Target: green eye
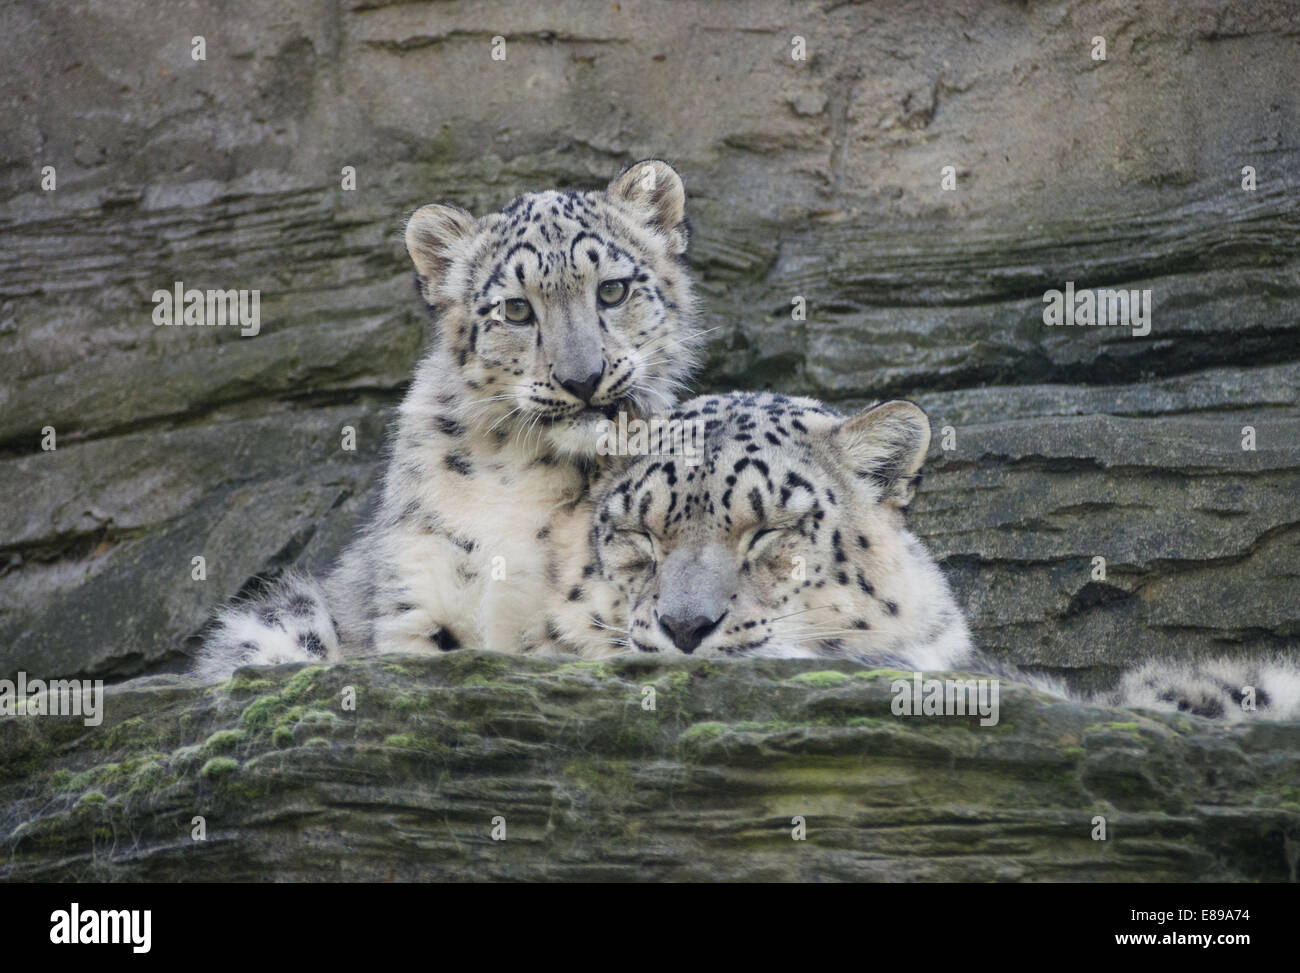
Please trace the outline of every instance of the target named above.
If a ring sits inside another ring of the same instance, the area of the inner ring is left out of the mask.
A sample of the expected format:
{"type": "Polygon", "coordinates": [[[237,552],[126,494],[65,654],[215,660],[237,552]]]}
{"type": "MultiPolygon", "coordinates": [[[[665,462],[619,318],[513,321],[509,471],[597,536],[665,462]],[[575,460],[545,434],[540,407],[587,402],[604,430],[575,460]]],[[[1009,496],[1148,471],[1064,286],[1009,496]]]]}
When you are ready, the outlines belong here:
{"type": "Polygon", "coordinates": [[[598,296],[600,303],[604,306],[616,306],[624,300],[628,292],[628,284],[626,280],[606,280],[600,284],[598,290],[598,296]]]}
{"type": "Polygon", "coordinates": [[[502,313],[505,319],[511,323],[522,324],[531,321],[533,317],[533,312],[530,304],[527,300],[520,298],[512,298],[504,301],[502,305],[502,313]]]}

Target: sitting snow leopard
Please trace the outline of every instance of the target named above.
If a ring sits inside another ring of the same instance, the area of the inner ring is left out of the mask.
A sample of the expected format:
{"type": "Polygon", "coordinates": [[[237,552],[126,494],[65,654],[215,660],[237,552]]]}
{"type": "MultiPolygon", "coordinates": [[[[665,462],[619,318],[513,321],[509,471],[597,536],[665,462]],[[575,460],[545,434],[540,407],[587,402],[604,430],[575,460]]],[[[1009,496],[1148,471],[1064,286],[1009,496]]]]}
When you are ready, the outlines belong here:
{"type": "MultiPolygon", "coordinates": [[[[930,556],[903,523],[931,437],[926,413],[908,401],[889,401],[848,418],[815,400],[764,393],[736,393],[691,399],[663,418],[705,423],[696,466],[688,462],[689,441],[681,439],[606,476],[593,496],[586,558],[571,558],[566,599],[552,611],[551,635],[585,655],[596,658],[628,651],[726,657],[829,657],[906,670],[970,669],[997,675],[1060,695],[1069,695],[1061,685],[977,652],[947,583],[930,556]]],[[[1253,716],[1239,705],[1243,685],[1256,687],[1258,714],[1275,719],[1300,719],[1300,665],[1279,657],[1261,661],[1210,659],[1179,663],[1151,662],[1126,674],[1115,691],[1094,701],[1112,705],[1170,709],[1232,720],[1253,716]]]]}
{"type": "Polygon", "coordinates": [[[426,205],[411,216],[404,233],[419,292],[434,318],[433,340],[402,403],[378,510],[326,578],[289,577],[263,596],[221,612],[197,659],[195,673],[209,680],[228,676],[238,665],[339,658],[370,652],[438,651],[460,647],[520,651],[541,642],[556,557],[550,532],[588,495],[600,423],[620,410],[634,416],[669,407],[694,365],[700,333],[693,325],[696,304],[685,256],[689,235],[683,185],[676,171],[659,160],[647,160],[630,167],[601,191],[531,193],[480,219],[452,206],[426,205]]]}

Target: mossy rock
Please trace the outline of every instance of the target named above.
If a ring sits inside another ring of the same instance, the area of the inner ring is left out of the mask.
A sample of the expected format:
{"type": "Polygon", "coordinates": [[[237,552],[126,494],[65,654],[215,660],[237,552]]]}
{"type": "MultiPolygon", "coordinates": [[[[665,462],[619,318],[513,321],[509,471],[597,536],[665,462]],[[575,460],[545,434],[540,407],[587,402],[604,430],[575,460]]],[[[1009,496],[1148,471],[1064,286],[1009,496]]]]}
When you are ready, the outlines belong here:
{"type": "Polygon", "coordinates": [[[0,767],[20,760],[31,772],[0,775],[0,880],[462,880],[469,879],[860,880],[1281,881],[1294,877],[1287,850],[1300,836],[1300,725],[1252,723],[1229,726],[1186,715],[1120,711],[1062,701],[1004,682],[999,725],[985,728],[972,718],[896,717],[890,711],[892,673],[821,661],[613,659],[597,665],[456,651],[436,656],[365,659],[337,665],[246,670],[224,685],[204,687],[178,676],[113,686],[100,728],[63,726],[64,720],[15,718],[0,722],[0,767]],[[198,814],[222,841],[191,841],[192,818],[198,814]],[[1109,822],[1106,842],[1090,837],[1098,814],[1109,822]],[[490,839],[497,817],[507,821],[508,841],[490,839]],[[106,841],[103,831],[134,836],[129,848],[106,841]],[[790,840],[794,817],[805,821],[806,841],[790,840]]]}

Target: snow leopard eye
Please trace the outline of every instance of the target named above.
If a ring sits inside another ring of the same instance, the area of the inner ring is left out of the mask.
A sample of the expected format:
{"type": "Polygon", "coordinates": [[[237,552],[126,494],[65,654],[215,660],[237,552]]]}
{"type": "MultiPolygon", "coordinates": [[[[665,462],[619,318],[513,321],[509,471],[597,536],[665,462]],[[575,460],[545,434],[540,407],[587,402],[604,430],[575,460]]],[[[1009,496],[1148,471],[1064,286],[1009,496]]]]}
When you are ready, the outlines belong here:
{"type": "Polygon", "coordinates": [[[742,547],[746,556],[764,556],[767,552],[776,550],[776,543],[783,536],[798,530],[801,521],[793,519],[787,520],[783,519],[777,523],[753,528],[742,540],[742,547]]]}
{"type": "Polygon", "coordinates": [[[623,567],[635,567],[652,562],[656,559],[656,546],[652,536],[648,531],[632,528],[616,528],[613,535],[626,542],[636,554],[627,556],[623,567]]]}
{"type": "Polygon", "coordinates": [[[604,281],[598,286],[598,298],[602,306],[609,307],[617,306],[626,298],[628,291],[628,283],[626,279],[614,279],[604,281]]]}
{"type": "Polygon", "coordinates": [[[517,324],[527,324],[533,319],[533,311],[530,304],[526,299],[518,298],[505,299],[502,305],[502,314],[506,321],[517,324]]]}

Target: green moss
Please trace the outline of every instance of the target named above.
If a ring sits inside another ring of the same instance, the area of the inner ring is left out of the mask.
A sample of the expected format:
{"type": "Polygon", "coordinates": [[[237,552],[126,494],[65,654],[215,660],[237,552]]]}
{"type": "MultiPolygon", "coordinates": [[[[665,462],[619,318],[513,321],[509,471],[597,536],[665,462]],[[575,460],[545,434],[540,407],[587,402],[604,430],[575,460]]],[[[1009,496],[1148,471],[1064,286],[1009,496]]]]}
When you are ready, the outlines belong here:
{"type": "Polygon", "coordinates": [[[691,673],[683,671],[674,671],[669,673],[663,681],[667,683],[667,688],[674,691],[682,691],[689,685],[691,678],[691,673]]]}
{"type": "Polygon", "coordinates": [[[148,759],[140,762],[132,771],[128,779],[127,793],[131,794],[142,792],[150,792],[164,785],[167,781],[168,775],[165,763],[159,759],[148,759]]]}
{"type": "Polygon", "coordinates": [[[726,724],[719,722],[700,722],[689,727],[679,735],[679,742],[686,744],[698,744],[721,736],[728,728],[726,724]]]}
{"type": "Polygon", "coordinates": [[[504,679],[518,673],[518,669],[503,658],[472,652],[453,652],[441,657],[438,661],[449,665],[448,681],[454,685],[464,684],[469,680],[476,678],[490,680],[504,679]]]}
{"type": "Polygon", "coordinates": [[[295,674],[286,684],[280,695],[282,699],[292,702],[300,701],[311,695],[316,690],[316,678],[327,669],[323,666],[308,666],[295,674]]]}
{"type": "Polygon", "coordinates": [[[249,711],[257,702],[244,711],[244,723],[260,732],[269,732],[274,745],[282,747],[291,745],[295,738],[295,730],[299,725],[333,728],[342,724],[342,720],[335,714],[318,703],[300,704],[286,707],[283,700],[271,698],[271,703],[259,707],[250,716],[249,711]]]}
{"type": "Polygon", "coordinates": [[[779,732],[790,728],[793,724],[783,721],[745,721],[731,724],[729,728],[736,731],[759,732],[779,732]]]}
{"type": "Polygon", "coordinates": [[[632,798],[635,787],[635,777],[631,766],[627,761],[596,758],[585,758],[574,761],[564,768],[564,773],[578,784],[583,790],[605,802],[617,805],[623,805],[632,798]]]}
{"type": "Polygon", "coordinates": [[[516,688],[509,683],[499,679],[496,679],[484,674],[472,674],[462,681],[461,686],[467,688],[516,688]]]}
{"type": "Polygon", "coordinates": [[[622,753],[640,755],[665,752],[671,735],[666,722],[658,711],[643,710],[637,705],[627,710],[624,718],[610,738],[615,750],[622,753]]]}
{"type": "Polygon", "coordinates": [[[413,677],[411,670],[399,664],[387,664],[383,666],[383,671],[389,673],[409,678],[413,677]]]}
{"type": "Polygon", "coordinates": [[[303,746],[308,747],[330,747],[330,742],[327,738],[321,737],[313,737],[308,739],[304,742],[303,746]]]}
{"type": "Polygon", "coordinates": [[[858,716],[849,718],[843,721],[842,726],[858,728],[864,727],[896,730],[900,729],[898,717],[874,717],[858,716]]]}
{"type": "Polygon", "coordinates": [[[99,749],[108,750],[125,749],[129,750],[156,749],[159,745],[159,740],[148,727],[143,717],[132,717],[111,728],[96,745],[99,749]]]}
{"type": "Polygon", "coordinates": [[[1121,732],[1137,734],[1141,728],[1141,724],[1136,722],[1106,721],[1089,725],[1085,730],[1085,733],[1106,732],[1121,732]]]}
{"type": "Polygon", "coordinates": [[[263,692],[272,688],[274,684],[271,680],[264,678],[256,678],[246,673],[238,673],[235,677],[225,683],[222,688],[234,695],[250,694],[258,692],[263,692]]]}
{"type": "Polygon", "coordinates": [[[202,745],[188,745],[176,749],[171,755],[170,762],[179,772],[184,773],[192,769],[202,757],[202,745]]]}
{"type": "Polygon", "coordinates": [[[1142,791],[1146,790],[1144,783],[1130,775],[1118,776],[1109,777],[1109,783],[1112,791],[1117,791],[1124,796],[1132,798],[1138,795],[1142,791]]]}
{"type": "Polygon", "coordinates": [[[58,769],[51,775],[49,783],[52,790],[56,792],[75,792],[84,791],[90,788],[113,785],[125,777],[124,766],[133,765],[132,760],[125,763],[105,763],[80,772],[75,772],[65,768],[58,769]]]}
{"type": "Polygon", "coordinates": [[[415,750],[427,753],[440,753],[445,751],[446,747],[434,739],[411,733],[401,733],[387,736],[384,741],[385,745],[408,750],[415,750]]]}
{"type": "Polygon", "coordinates": [[[722,671],[717,665],[710,661],[706,660],[700,660],[691,667],[691,672],[692,676],[703,679],[714,677],[722,675],[722,671]]]}
{"type": "Polygon", "coordinates": [[[1044,766],[1034,769],[1032,776],[1040,783],[1058,787],[1067,792],[1076,785],[1075,769],[1072,765],[1063,767],[1057,766],[1044,766]]]}
{"type": "Polygon", "coordinates": [[[200,776],[210,779],[219,780],[227,777],[237,771],[239,766],[237,761],[228,757],[214,757],[205,763],[200,772],[200,776]]]}
{"type": "MultiPolygon", "coordinates": [[[[393,695],[388,701],[388,705],[393,709],[399,712],[410,712],[430,709],[432,703],[430,697],[424,694],[408,692],[400,692],[393,695]]],[[[467,681],[466,685],[472,684],[467,681]]]]}
{"type": "Polygon", "coordinates": [[[286,706],[285,702],[276,696],[265,696],[254,700],[246,706],[241,715],[241,722],[248,730],[255,731],[267,730],[272,728],[276,715],[282,711],[286,706]]]}
{"type": "Polygon", "coordinates": [[[12,847],[18,847],[21,843],[28,842],[45,851],[62,852],[67,843],[67,838],[62,828],[68,819],[68,815],[56,814],[20,823],[9,836],[9,842],[12,847]]]}
{"type": "Polygon", "coordinates": [[[878,668],[853,673],[853,679],[902,679],[910,681],[913,677],[912,673],[899,670],[883,668],[878,668]]]}
{"type": "Polygon", "coordinates": [[[101,791],[97,790],[89,790],[82,794],[77,802],[77,807],[81,807],[106,804],[107,800],[107,796],[101,791]]]}
{"type": "Polygon", "coordinates": [[[52,724],[36,720],[28,721],[5,720],[0,724],[7,732],[3,751],[0,755],[0,780],[16,777],[30,777],[43,769],[43,762],[53,750],[45,729],[52,724]]]}
{"type": "Polygon", "coordinates": [[[312,726],[332,729],[343,724],[339,716],[330,710],[324,709],[316,705],[304,707],[295,707],[286,713],[280,722],[285,725],[295,726],[312,726]]]}
{"type": "Polygon", "coordinates": [[[613,671],[608,663],[599,661],[580,661],[561,665],[557,668],[560,672],[588,674],[600,679],[611,679],[616,678],[613,671]]]}
{"type": "Polygon", "coordinates": [[[500,711],[503,705],[511,707],[531,708],[538,706],[538,692],[536,688],[521,681],[507,682],[472,674],[461,684],[462,688],[481,691],[455,693],[448,701],[449,711],[455,714],[483,718],[500,711]]]}
{"type": "Polygon", "coordinates": [[[829,688],[843,685],[851,681],[851,676],[845,673],[833,670],[826,670],[798,674],[787,681],[818,688],[829,688]]]}
{"type": "Polygon", "coordinates": [[[247,735],[245,731],[237,729],[224,729],[216,732],[209,736],[203,747],[205,753],[223,753],[234,749],[246,739],[247,735]]]}

